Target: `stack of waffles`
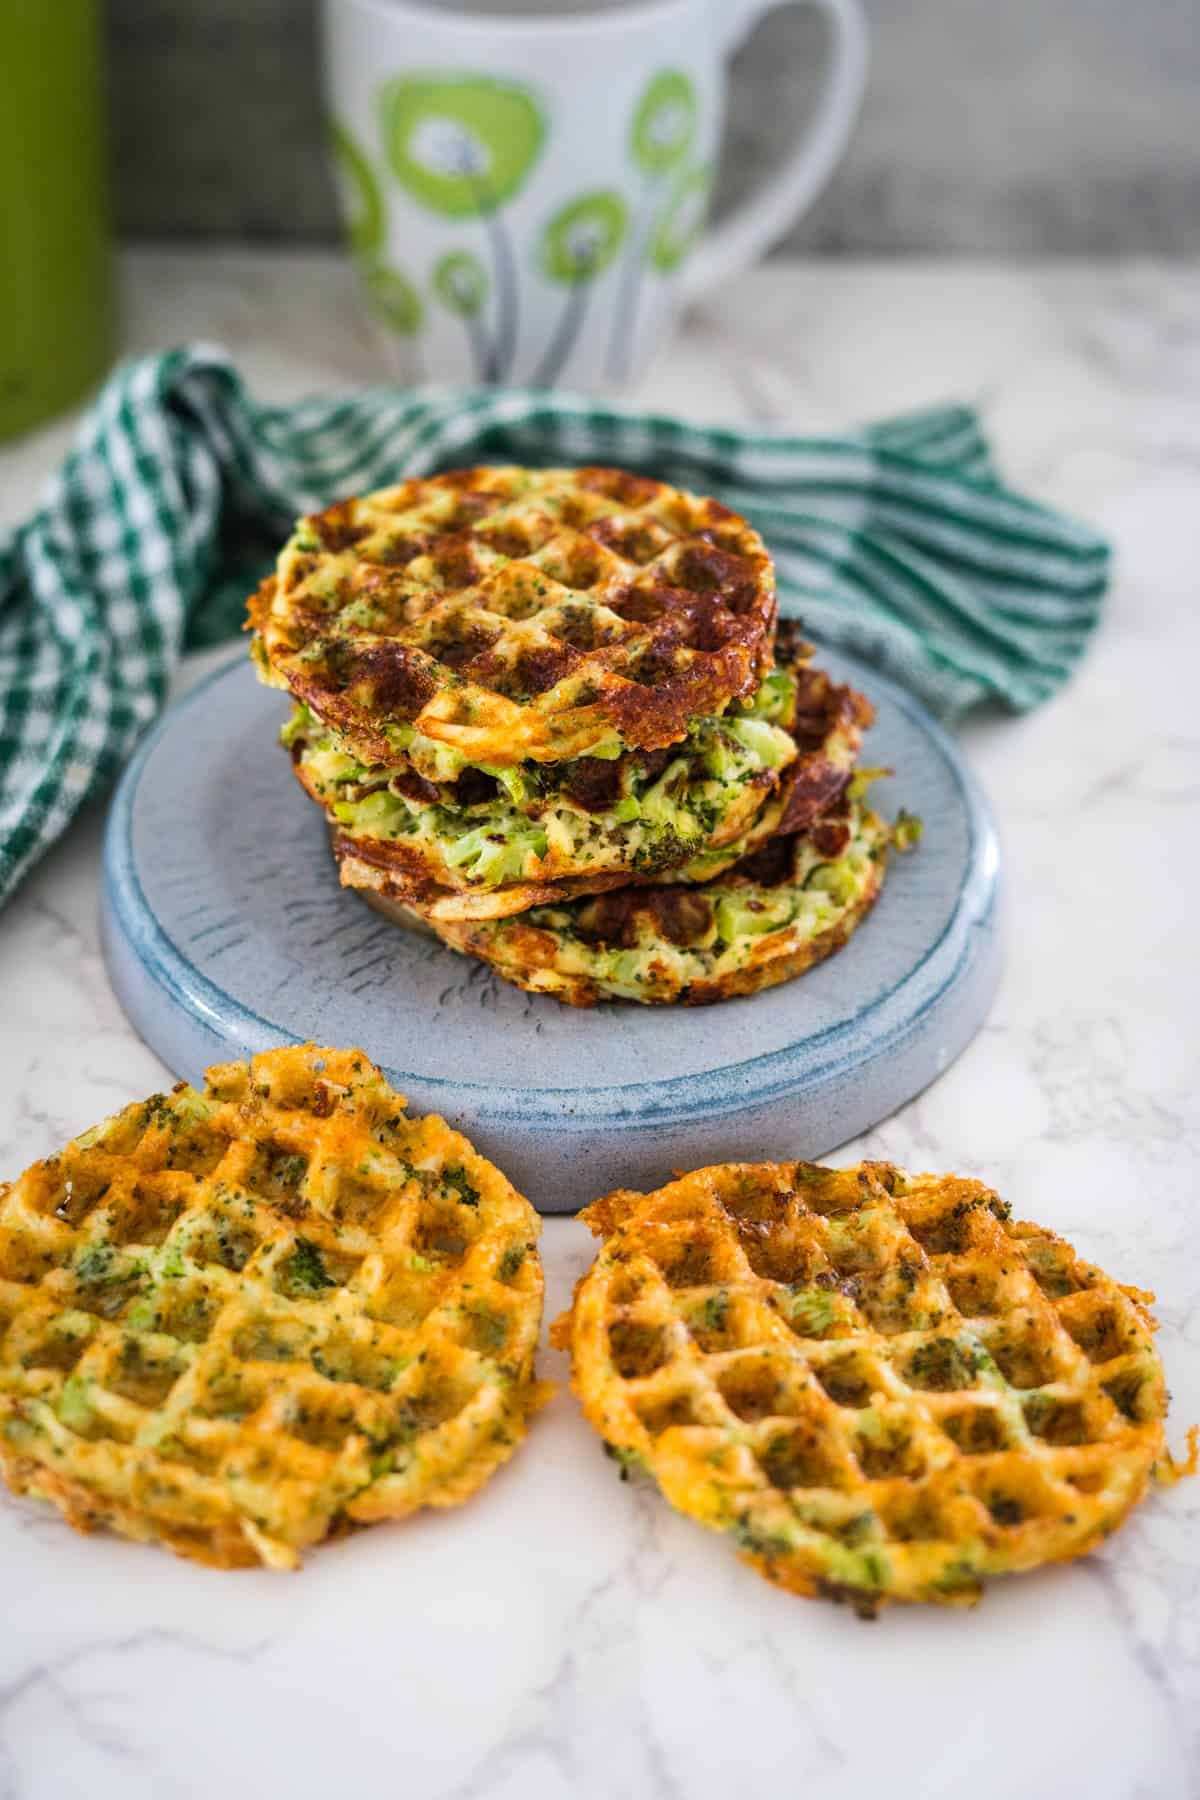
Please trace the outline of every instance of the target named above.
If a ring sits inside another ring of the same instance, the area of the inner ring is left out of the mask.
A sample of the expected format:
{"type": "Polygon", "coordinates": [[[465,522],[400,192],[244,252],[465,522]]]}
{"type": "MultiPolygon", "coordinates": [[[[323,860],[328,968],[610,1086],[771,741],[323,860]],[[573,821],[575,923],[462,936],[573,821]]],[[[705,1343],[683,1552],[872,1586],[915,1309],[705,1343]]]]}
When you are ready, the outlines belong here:
{"type": "Polygon", "coordinates": [[[870,704],[813,664],[813,652],[777,614],[773,564],[757,531],[721,503],[618,469],[464,469],[351,499],[302,520],[250,604],[256,664],[264,681],[289,690],[296,704],[282,735],[300,783],[326,814],[340,878],[402,924],[427,931],[523,987],[583,1006],[601,999],[700,1003],[753,992],[793,977],[843,944],[878,896],[889,847],[910,835],[909,820],[890,827],[864,803],[865,777],[855,769],[870,704]]]}

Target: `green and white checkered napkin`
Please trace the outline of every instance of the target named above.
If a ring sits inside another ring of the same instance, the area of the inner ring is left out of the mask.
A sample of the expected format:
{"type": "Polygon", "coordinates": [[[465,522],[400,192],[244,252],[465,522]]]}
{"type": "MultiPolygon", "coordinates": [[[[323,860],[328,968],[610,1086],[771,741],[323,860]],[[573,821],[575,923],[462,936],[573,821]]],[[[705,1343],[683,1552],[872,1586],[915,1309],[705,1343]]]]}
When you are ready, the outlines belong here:
{"type": "Polygon", "coordinates": [[[66,826],[81,804],[109,783],[163,703],[180,650],[214,642],[240,627],[244,601],[298,514],[405,477],[476,462],[616,463],[718,496],[761,529],[778,563],[783,611],[799,614],[814,637],[875,661],[949,718],[988,698],[1024,710],[1047,698],[1067,677],[1094,629],[1108,577],[1108,547],[1095,533],[1006,489],[996,477],[976,417],[966,408],[944,408],[829,438],[687,424],[542,392],[379,389],[270,408],[253,401],[225,353],[202,345],[123,364],[106,384],[34,518],[0,541],[0,901],[66,826]]]}

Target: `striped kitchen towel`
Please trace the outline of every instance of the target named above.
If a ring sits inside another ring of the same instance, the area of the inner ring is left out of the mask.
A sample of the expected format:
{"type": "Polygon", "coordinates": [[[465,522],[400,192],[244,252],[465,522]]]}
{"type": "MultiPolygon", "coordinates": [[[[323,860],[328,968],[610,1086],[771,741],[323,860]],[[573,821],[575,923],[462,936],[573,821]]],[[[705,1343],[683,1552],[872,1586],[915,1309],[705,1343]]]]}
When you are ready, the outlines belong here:
{"type": "Polygon", "coordinates": [[[224,351],[194,345],[119,366],[97,399],[34,518],[0,539],[0,901],[89,798],[107,785],[162,706],[179,653],[237,631],[248,594],[297,516],[344,496],[411,476],[475,462],[614,463],[715,495],[759,527],[778,563],[782,610],[800,615],[812,636],[877,662],[948,719],[987,699],[1023,711],[1062,685],[1093,633],[1108,579],[1108,547],[1093,531],[1010,490],[998,479],[976,417],[967,407],[942,408],[829,437],[687,423],[542,391],[375,389],[269,408],[252,399],[224,351]]]}

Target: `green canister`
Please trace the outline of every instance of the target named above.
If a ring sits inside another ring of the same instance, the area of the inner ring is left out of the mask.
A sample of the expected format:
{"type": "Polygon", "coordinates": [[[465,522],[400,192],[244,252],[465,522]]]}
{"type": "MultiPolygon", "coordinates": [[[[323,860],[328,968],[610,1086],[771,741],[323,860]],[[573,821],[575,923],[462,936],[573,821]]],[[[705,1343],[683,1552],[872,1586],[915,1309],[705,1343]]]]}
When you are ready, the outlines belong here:
{"type": "Polygon", "coordinates": [[[15,435],[73,404],[103,374],[114,352],[114,317],[104,101],[102,24],[100,0],[0,0],[0,40],[4,44],[5,96],[0,121],[0,440],[15,435]]]}

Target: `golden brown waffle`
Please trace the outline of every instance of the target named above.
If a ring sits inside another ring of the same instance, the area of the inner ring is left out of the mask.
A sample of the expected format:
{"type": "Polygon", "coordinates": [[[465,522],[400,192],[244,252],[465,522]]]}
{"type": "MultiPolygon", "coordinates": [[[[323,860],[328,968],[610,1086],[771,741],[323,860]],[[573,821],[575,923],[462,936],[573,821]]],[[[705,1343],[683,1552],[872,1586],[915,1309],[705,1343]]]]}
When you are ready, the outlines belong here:
{"type": "Polygon", "coordinates": [[[106,1526],[215,1566],[295,1567],[303,1550],[333,1531],[465,1500],[514,1450],[541,1395],[533,1372],[543,1296],[536,1213],[499,1172],[438,1117],[414,1118],[362,1053],[305,1046],[209,1069],[203,1094],[185,1085],[128,1108],[0,1189],[0,1466],[11,1489],[50,1499],[78,1529],[106,1526]]]}
{"type": "Polygon", "coordinates": [[[505,921],[544,904],[555,904],[629,885],[631,875],[621,870],[542,882],[527,881],[511,883],[499,888],[468,890],[444,888],[430,882],[422,864],[395,854],[396,846],[354,837],[335,829],[330,836],[341,885],[361,892],[365,899],[388,917],[401,910],[417,912],[434,926],[462,922],[505,921]]]}
{"type": "MultiPolygon", "coordinates": [[[[344,885],[374,887],[437,911],[440,917],[504,917],[553,896],[557,882],[570,882],[576,894],[635,879],[638,868],[672,868],[692,854],[708,855],[741,842],[754,827],[780,777],[772,769],[734,783],[708,785],[723,804],[719,824],[706,840],[694,815],[682,819],[697,835],[685,835],[678,829],[679,813],[665,826],[609,824],[554,797],[539,814],[526,816],[505,805],[464,810],[448,819],[426,811],[400,812],[392,836],[381,836],[378,830],[334,826],[335,853],[344,863],[344,885]],[[524,874],[497,881],[488,869],[483,875],[454,861],[460,841],[480,842],[488,846],[513,841],[524,874]]],[[[328,800],[301,757],[292,766],[309,798],[326,807],[328,800]]]]}
{"type": "Polygon", "coordinates": [[[1011,1222],[1007,1205],[981,1183],[949,1176],[910,1176],[883,1162],[845,1170],[786,1163],[702,1168],[649,1195],[615,1192],[581,1215],[604,1243],[554,1336],[572,1355],[574,1384],[590,1421],[618,1457],[648,1470],[673,1506],[733,1538],[741,1554],[771,1580],[796,1592],[848,1600],[867,1614],[889,1600],[973,1602],[985,1577],[1078,1556],[1100,1544],[1142,1496],[1152,1473],[1168,1481],[1183,1472],[1164,1449],[1166,1394],[1147,1293],[1117,1284],[1049,1231],[1011,1222]]]}
{"type": "Polygon", "coordinates": [[[304,520],[278,560],[277,571],[252,599],[249,613],[271,671],[370,762],[387,762],[405,745],[395,728],[411,729],[477,763],[511,766],[525,759],[553,761],[580,756],[616,734],[629,748],[656,749],[681,740],[689,723],[752,691],[771,664],[776,608],[773,566],[756,531],[718,502],[611,468],[532,470],[508,467],[458,471],[348,500],[304,520]]]}
{"type": "MultiPolygon", "coordinates": [[[[629,855],[619,842],[591,845],[579,860],[586,866],[566,871],[563,857],[550,853],[542,867],[545,873],[491,887],[474,883],[445,859],[447,846],[413,838],[385,840],[332,826],[332,843],[342,884],[437,923],[507,919],[536,907],[553,906],[626,886],[711,882],[776,837],[795,837],[836,811],[851,781],[865,730],[874,718],[870,703],[852,688],[834,683],[823,670],[804,667],[793,650],[786,660],[796,684],[796,711],[788,730],[796,745],[796,757],[778,776],[747,784],[737,803],[728,808],[708,847],[677,868],[641,875],[631,867],[604,867],[629,855]]],[[[295,774],[312,798],[323,804],[327,797],[314,791],[301,762],[294,757],[295,774]]],[[[476,818],[468,812],[462,829],[475,825],[476,818]]]]}
{"type": "Polygon", "coordinates": [[[587,882],[588,898],[561,893],[514,917],[446,918],[433,908],[411,909],[375,891],[363,894],[375,908],[407,928],[426,928],[451,948],[489,963],[505,980],[576,1006],[589,1006],[608,998],[654,1004],[703,1005],[758,992],[795,978],[842,947],[873,907],[883,884],[892,831],[881,817],[855,802],[817,822],[808,833],[771,842],[726,873],[702,885],[620,886],[598,896],[587,882]]]}

